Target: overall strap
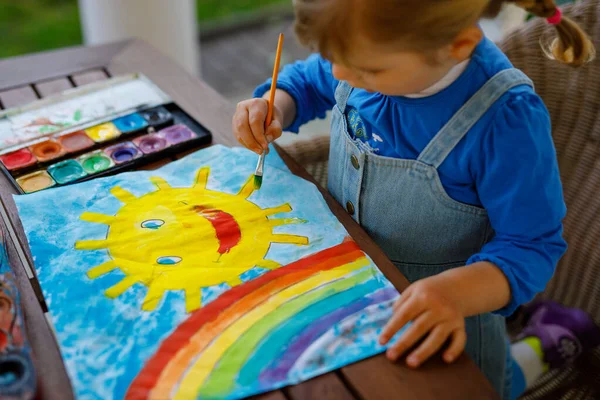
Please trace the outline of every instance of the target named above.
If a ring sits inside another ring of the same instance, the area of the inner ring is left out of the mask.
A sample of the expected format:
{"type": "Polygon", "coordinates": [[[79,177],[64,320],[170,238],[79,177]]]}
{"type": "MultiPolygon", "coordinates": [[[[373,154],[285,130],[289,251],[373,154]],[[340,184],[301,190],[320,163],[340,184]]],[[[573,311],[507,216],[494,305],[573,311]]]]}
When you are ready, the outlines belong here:
{"type": "Polygon", "coordinates": [[[344,113],[347,105],[348,100],[353,89],[346,81],[340,81],[336,89],[335,94],[335,99],[338,106],[341,112],[344,113]]]}
{"type": "Polygon", "coordinates": [[[533,87],[532,81],[523,73],[516,69],[508,69],[498,73],[487,82],[483,86],[479,91],[475,93],[436,135],[418,157],[419,161],[437,168],[441,165],[450,153],[475,124],[500,97],[512,88],[522,85],[528,85],[533,87]]]}

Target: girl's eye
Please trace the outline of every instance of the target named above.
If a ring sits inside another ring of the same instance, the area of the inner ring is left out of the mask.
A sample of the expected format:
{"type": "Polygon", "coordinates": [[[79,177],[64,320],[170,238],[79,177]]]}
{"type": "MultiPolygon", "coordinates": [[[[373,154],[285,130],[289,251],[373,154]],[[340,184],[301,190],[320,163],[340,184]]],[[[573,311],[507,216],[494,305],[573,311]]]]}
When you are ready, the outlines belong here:
{"type": "Polygon", "coordinates": [[[156,230],[157,229],[164,225],[165,221],[158,219],[153,219],[151,220],[147,220],[143,222],[142,221],[141,227],[143,228],[156,230]]]}

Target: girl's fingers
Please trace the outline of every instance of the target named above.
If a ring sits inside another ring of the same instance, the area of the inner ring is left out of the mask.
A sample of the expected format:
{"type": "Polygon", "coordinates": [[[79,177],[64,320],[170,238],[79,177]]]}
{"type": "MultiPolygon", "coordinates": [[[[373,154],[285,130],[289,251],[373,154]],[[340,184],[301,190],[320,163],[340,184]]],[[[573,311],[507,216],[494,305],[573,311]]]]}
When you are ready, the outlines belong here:
{"type": "Polygon", "coordinates": [[[257,101],[252,104],[249,110],[249,124],[254,138],[257,143],[261,146],[263,150],[267,150],[269,145],[265,136],[265,122],[267,115],[267,107],[264,101],[257,101]]]}
{"type": "Polygon", "coordinates": [[[281,123],[277,120],[273,120],[272,124],[267,128],[266,135],[266,139],[268,143],[271,143],[278,139],[282,134],[282,130],[281,123]]]}
{"type": "Polygon", "coordinates": [[[410,321],[414,319],[426,309],[423,304],[416,301],[412,297],[405,300],[403,304],[395,311],[392,317],[381,333],[379,342],[383,345],[387,344],[392,337],[410,321]]]}
{"type": "Polygon", "coordinates": [[[448,348],[444,353],[443,359],[448,363],[453,363],[460,355],[464,350],[466,343],[467,338],[465,330],[461,328],[462,329],[457,329],[451,333],[451,342],[448,348]]]}
{"type": "Polygon", "coordinates": [[[235,133],[236,139],[243,145],[247,148],[259,154],[262,153],[262,148],[259,143],[255,140],[250,127],[249,122],[249,111],[245,108],[240,108],[236,113],[233,120],[233,129],[235,133]]]}
{"type": "Polygon", "coordinates": [[[445,325],[438,325],[430,333],[422,344],[407,357],[407,365],[411,367],[416,368],[428,359],[440,349],[445,342],[449,335],[449,328],[445,325]]]}
{"type": "Polygon", "coordinates": [[[417,317],[413,322],[399,338],[387,351],[387,355],[390,360],[395,361],[407,350],[413,346],[432,329],[436,322],[433,316],[430,312],[425,312],[417,317]]]}

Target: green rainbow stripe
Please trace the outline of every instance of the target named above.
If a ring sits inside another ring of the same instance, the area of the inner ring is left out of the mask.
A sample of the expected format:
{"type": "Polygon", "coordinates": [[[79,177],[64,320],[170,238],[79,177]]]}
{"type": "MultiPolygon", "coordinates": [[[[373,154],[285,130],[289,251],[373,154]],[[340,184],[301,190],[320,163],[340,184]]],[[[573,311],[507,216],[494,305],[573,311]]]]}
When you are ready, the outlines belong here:
{"type": "Polygon", "coordinates": [[[330,296],[363,283],[373,277],[373,271],[371,267],[356,274],[331,283],[299,296],[289,301],[270,314],[268,318],[253,326],[227,350],[198,392],[200,398],[206,397],[210,398],[227,395],[233,390],[238,373],[261,340],[280,324],[291,318],[303,309],[330,296]]]}

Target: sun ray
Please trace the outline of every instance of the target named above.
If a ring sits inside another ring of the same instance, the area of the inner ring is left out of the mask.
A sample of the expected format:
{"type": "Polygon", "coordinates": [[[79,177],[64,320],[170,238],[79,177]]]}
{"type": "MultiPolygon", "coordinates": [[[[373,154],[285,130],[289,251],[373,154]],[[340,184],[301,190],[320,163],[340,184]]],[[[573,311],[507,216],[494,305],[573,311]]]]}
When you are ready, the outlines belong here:
{"type": "Polygon", "coordinates": [[[155,281],[153,284],[150,284],[146,297],[144,299],[142,306],[142,310],[146,311],[150,311],[155,310],[163,295],[165,291],[164,287],[155,281]]]}
{"type": "Polygon", "coordinates": [[[101,224],[108,225],[115,220],[115,216],[91,212],[84,212],[80,217],[81,220],[88,222],[101,224]]]}
{"type": "Polygon", "coordinates": [[[130,203],[136,199],[136,197],[128,191],[118,186],[115,186],[110,190],[111,194],[124,204],[130,203]]]}
{"type": "Polygon", "coordinates": [[[120,281],[116,284],[105,291],[105,295],[110,298],[114,299],[122,294],[131,287],[139,281],[135,276],[126,276],[120,281]]]}
{"type": "Polygon", "coordinates": [[[279,226],[295,224],[302,224],[307,223],[307,221],[299,218],[285,218],[281,219],[276,219],[270,220],[270,223],[272,227],[279,226]]]}
{"type": "Polygon", "coordinates": [[[194,188],[199,189],[206,189],[207,184],[210,172],[210,167],[204,167],[200,169],[199,169],[196,175],[195,182],[193,186],[194,188]]]}
{"type": "Polygon", "coordinates": [[[246,199],[251,196],[254,191],[255,191],[254,180],[254,175],[251,175],[244,184],[240,190],[237,194],[237,196],[246,199]]]}
{"type": "Polygon", "coordinates": [[[165,190],[171,188],[171,187],[168,182],[164,179],[160,177],[150,177],[149,179],[152,184],[159,190],[165,190]]]}
{"type": "Polygon", "coordinates": [[[266,217],[274,215],[281,213],[284,213],[292,211],[292,208],[290,204],[287,203],[273,208],[270,208],[262,210],[262,216],[266,217]]]}
{"type": "Polygon", "coordinates": [[[109,273],[115,269],[119,268],[118,267],[114,260],[110,260],[91,269],[87,272],[87,276],[91,279],[95,279],[101,276],[109,273]]]}
{"type": "Polygon", "coordinates": [[[87,240],[77,241],[75,244],[75,249],[80,250],[96,250],[105,249],[109,247],[111,242],[108,240],[103,239],[101,240],[87,240]]]}
{"type": "Polygon", "coordinates": [[[263,259],[258,262],[256,266],[262,268],[272,270],[276,269],[281,267],[281,264],[276,262],[272,260],[263,259]]]}
{"type": "Polygon", "coordinates": [[[294,235],[282,234],[273,234],[271,237],[271,242],[282,244],[308,245],[309,242],[307,237],[294,235]]]}
{"type": "Polygon", "coordinates": [[[201,297],[201,288],[188,288],[185,290],[186,312],[190,313],[195,310],[200,308],[202,300],[201,297]]]}

